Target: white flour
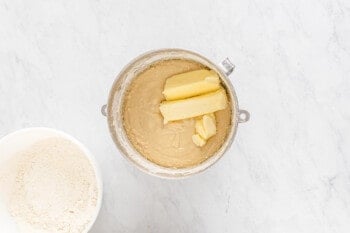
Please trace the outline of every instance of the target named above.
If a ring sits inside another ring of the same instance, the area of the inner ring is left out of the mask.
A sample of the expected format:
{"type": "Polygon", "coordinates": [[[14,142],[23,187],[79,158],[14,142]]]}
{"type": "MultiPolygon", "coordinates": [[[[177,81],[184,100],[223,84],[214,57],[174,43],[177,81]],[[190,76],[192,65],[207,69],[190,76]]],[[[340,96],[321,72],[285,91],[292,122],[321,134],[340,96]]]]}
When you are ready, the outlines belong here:
{"type": "Polygon", "coordinates": [[[7,162],[5,167],[0,168],[0,190],[10,213],[14,218],[22,232],[29,233],[79,233],[83,232],[92,219],[97,205],[98,193],[96,179],[93,168],[89,161],[79,147],[68,140],[57,137],[53,137],[38,142],[14,157],[11,161],[7,162]]]}

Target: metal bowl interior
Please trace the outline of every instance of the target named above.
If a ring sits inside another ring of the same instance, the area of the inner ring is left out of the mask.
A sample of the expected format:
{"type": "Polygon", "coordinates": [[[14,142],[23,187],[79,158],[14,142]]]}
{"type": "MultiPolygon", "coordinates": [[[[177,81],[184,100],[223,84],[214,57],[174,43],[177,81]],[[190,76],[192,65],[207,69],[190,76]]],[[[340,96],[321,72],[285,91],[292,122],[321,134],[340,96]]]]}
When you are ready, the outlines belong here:
{"type": "Polygon", "coordinates": [[[163,178],[183,178],[203,171],[211,166],[220,159],[232,143],[237,130],[238,120],[238,101],[233,86],[224,72],[216,65],[204,57],[200,55],[190,51],[178,49],[166,49],[148,52],[138,57],[129,63],[118,75],[110,91],[107,106],[107,116],[109,129],[114,142],[123,155],[134,165],[146,173],[163,178]],[[202,163],[192,167],[182,168],[169,168],[160,166],[148,160],[144,157],[132,146],[125,132],[123,124],[123,107],[124,97],[130,84],[137,75],[154,63],[164,60],[170,60],[172,59],[182,59],[191,60],[200,63],[217,72],[221,78],[223,85],[227,92],[230,101],[232,113],[231,122],[231,126],[225,141],[219,150],[212,156],[202,163]]]}

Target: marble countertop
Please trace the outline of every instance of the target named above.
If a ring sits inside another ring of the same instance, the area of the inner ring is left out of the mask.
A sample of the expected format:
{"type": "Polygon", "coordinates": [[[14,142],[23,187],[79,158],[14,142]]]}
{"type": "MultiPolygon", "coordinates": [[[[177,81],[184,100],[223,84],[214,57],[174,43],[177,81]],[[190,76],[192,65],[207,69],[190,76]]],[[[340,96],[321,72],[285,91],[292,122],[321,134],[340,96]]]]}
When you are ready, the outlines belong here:
{"type": "Polygon", "coordinates": [[[78,138],[94,153],[101,168],[104,181],[104,201],[100,214],[91,232],[122,232],[179,233],[184,232],[295,233],[346,233],[350,231],[350,1],[343,0],[277,1],[162,1],[158,0],[136,1],[91,0],[87,1],[0,0],[0,136],[24,127],[43,126],[60,129],[78,138]],[[239,126],[235,142],[227,154],[213,167],[201,174],[182,180],[164,180],[144,174],[129,164],[116,149],[109,135],[105,118],[100,114],[100,107],[106,103],[109,89],[117,73],[134,57],[149,50],[169,47],[184,48],[198,52],[218,63],[226,57],[230,57],[237,67],[232,79],[241,107],[250,111],[251,121],[239,126]]]}

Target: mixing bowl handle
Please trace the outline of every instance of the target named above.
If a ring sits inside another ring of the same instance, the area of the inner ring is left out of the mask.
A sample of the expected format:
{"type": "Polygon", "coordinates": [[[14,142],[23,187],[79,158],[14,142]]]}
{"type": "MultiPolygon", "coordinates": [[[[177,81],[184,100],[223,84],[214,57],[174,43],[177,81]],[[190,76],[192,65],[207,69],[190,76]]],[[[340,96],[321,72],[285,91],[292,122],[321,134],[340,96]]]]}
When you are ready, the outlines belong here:
{"type": "MultiPolygon", "coordinates": [[[[222,64],[220,64],[223,71],[226,75],[227,76],[228,76],[234,71],[235,67],[235,65],[228,59],[230,58],[227,58],[220,63],[222,64]]],[[[250,118],[250,113],[247,111],[242,109],[238,111],[238,123],[243,123],[247,122],[250,118]]]]}
{"type": "Polygon", "coordinates": [[[106,113],[107,108],[107,104],[106,104],[101,107],[101,111],[102,115],[106,117],[107,115],[107,111],[106,113]]]}
{"type": "Polygon", "coordinates": [[[235,65],[228,59],[230,58],[227,58],[221,62],[221,66],[223,71],[226,75],[227,76],[228,76],[234,71],[235,67],[235,65]]]}
{"type": "Polygon", "coordinates": [[[249,121],[250,117],[250,113],[248,111],[240,109],[238,112],[238,123],[244,123],[248,121],[249,121]]]}

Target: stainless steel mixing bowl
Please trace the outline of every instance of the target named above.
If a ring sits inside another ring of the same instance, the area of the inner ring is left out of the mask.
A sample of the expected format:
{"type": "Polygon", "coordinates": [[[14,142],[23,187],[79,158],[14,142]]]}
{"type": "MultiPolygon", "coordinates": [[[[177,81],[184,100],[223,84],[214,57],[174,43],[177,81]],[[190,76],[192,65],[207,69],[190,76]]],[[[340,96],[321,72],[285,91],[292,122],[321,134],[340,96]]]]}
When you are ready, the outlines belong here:
{"type": "Polygon", "coordinates": [[[183,178],[203,171],[211,166],[219,160],[229,148],[233,141],[237,130],[238,124],[248,121],[250,116],[246,110],[239,109],[235,91],[228,77],[234,69],[234,65],[226,58],[220,65],[216,65],[208,59],[194,52],[180,49],[162,49],[145,53],[131,61],[119,74],[116,78],[112,86],[110,91],[107,105],[102,106],[101,113],[107,117],[110,134],[117,147],[121,152],[130,162],[141,170],[149,174],[164,178],[183,178]],[[232,111],[231,126],[225,141],[219,150],[211,157],[202,163],[192,167],[184,168],[169,168],[160,166],[148,160],[139,153],[131,144],[125,132],[123,125],[122,109],[125,94],[132,80],[141,72],[156,62],[163,60],[169,60],[172,59],[182,59],[191,60],[200,63],[217,72],[220,77],[229,97],[232,111]]]}

